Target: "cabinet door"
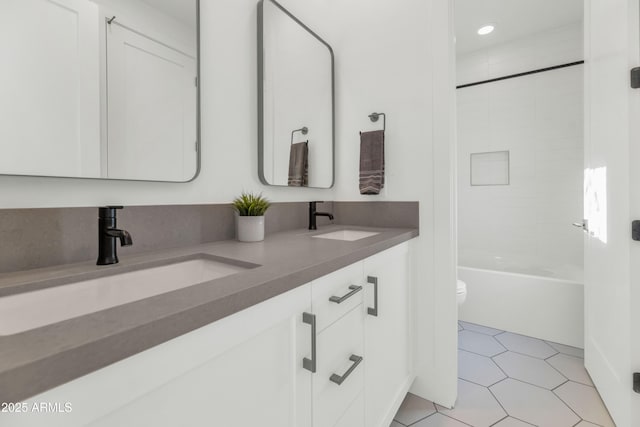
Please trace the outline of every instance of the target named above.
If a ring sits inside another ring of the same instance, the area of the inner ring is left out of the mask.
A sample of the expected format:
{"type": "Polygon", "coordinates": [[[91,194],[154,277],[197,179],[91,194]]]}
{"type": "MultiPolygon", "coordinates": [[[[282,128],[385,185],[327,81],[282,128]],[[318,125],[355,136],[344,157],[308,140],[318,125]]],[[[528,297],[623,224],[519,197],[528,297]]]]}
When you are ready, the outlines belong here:
{"type": "Polygon", "coordinates": [[[297,333],[305,329],[300,314],[280,323],[158,389],[138,400],[92,424],[91,427],[186,426],[206,426],[244,427],[251,426],[286,427],[311,427],[310,372],[303,370],[301,362],[309,347],[301,348],[302,340],[296,339],[297,333]]]}
{"type": "Polygon", "coordinates": [[[213,426],[236,427],[256,426],[267,427],[311,427],[311,373],[303,368],[303,358],[311,358],[311,327],[302,321],[302,313],[311,309],[311,285],[305,285],[109,366],[27,400],[28,405],[37,402],[70,402],[74,410],[65,414],[46,413],[4,414],[0,421],[2,427],[114,427],[213,426]]]}
{"type": "Polygon", "coordinates": [[[408,251],[408,244],[405,243],[368,258],[364,262],[365,282],[365,353],[367,360],[365,367],[365,401],[366,427],[388,427],[413,378],[411,373],[410,334],[411,330],[410,278],[408,251]],[[377,279],[377,305],[374,283],[377,279]],[[371,312],[377,309],[377,315],[371,312]]]}

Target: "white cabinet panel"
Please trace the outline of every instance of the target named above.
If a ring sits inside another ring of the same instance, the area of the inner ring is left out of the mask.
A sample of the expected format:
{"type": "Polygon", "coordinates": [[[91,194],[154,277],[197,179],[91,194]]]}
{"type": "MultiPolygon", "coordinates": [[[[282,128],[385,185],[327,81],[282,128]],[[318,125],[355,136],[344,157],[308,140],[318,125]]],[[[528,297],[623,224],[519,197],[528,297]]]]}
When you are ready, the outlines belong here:
{"type": "MultiPolygon", "coordinates": [[[[365,275],[375,277],[377,281],[377,317],[367,314],[365,324],[365,352],[366,358],[365,377],[366,425],[370,427],[388,427],[411,380],[410,331],[411,320],[410,287],[408,244],[405,243],[366,259],[364,263],[365,275]]],[[[375,308],[375,286],[369,282],[365,287],[365,307],[375,308]]]]}

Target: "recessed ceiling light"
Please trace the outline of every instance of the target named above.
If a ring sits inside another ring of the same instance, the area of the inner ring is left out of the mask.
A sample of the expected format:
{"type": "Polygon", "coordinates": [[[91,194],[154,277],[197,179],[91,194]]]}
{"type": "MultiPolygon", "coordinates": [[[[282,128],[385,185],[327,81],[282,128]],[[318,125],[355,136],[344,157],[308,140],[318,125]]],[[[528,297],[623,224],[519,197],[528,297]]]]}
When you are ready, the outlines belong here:
{"type": "Polygon", "coordinates": [[[486,25],[478,29],[477,33],[480,35],[487,35],[493,32],[495,28],[495,26],[493,25],[486,25]]]}

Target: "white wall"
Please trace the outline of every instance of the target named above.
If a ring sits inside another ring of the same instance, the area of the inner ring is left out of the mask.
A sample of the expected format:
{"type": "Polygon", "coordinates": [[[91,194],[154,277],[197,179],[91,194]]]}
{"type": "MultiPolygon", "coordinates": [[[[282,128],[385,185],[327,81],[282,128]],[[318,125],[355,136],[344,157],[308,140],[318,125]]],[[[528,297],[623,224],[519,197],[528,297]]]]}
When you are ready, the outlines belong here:
{"type": "MultiPolygon", "coordinates": [[[[581,221],[583,212],[583,65],[571,67],[457,90],[458,120],[459,264],[463,266],[562,278],[579,282],[583,280],[582,232],[571,225],[581,221]],[[471,186],[470,181],[470,154],[498,151],[510,152],[510,184],[502,186],[471,186]]],[[[582,26],[576,25],[545,34],[538,35],[460,57],[458,64],[458,83],[465,83],[571,62],[582,59],[582,26]]]]}
{"type": "Polygon", "coordinates": [[[336,187],[327,190],[263,187],[257,178],[257,88],[256,29],[257,9],[255,0],[204,0],[201,5],[202,31],[202,172],[193,183],[178,184],[13,177],[0,177],[0,208],[71,206],[86,206],[119,203],[126,205],[211,203],[227,203],[242,190],[259,190],[275,201],[336,200],[419,200],[421,237],[416,242],[416,307],[419,317],[416,332],[416,365],[419,377],[412,391],[447,406],[453,405],[456,395],[456,363],[455,234],[452,219],[454,211],[452,164],[455,147],[451,142],[453,133],[453,40],[451,6],[447,0],[405,0],[392,2],[381,0],[288,0],[281,3],[331,44],[336,54],[336,187]],[[379,128],[366,117],[373,111],[387,112],[386,164],[387,184],[380,197],[360,196],[358,190],[358,131],[379,128]]]}

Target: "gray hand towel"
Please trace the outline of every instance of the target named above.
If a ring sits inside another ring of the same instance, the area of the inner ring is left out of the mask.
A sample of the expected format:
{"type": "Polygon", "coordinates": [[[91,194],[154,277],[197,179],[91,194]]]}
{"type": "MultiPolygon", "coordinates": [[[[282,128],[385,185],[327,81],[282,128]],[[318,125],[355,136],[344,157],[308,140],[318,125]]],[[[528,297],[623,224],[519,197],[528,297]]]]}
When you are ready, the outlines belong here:
{"type": "Polygon", "coordinates": [[[292,144],[291,143],[288,178],[288,186],[301,187],[308,187],[308,141],[292,144]]]}
{"type": "Polygon", "coordinates": [[[359,184],[360,194],[369,195],[374,195],[379,194],[385,183],[384,135],[384,130],[360,132],[360,173],[359,184]]]}

